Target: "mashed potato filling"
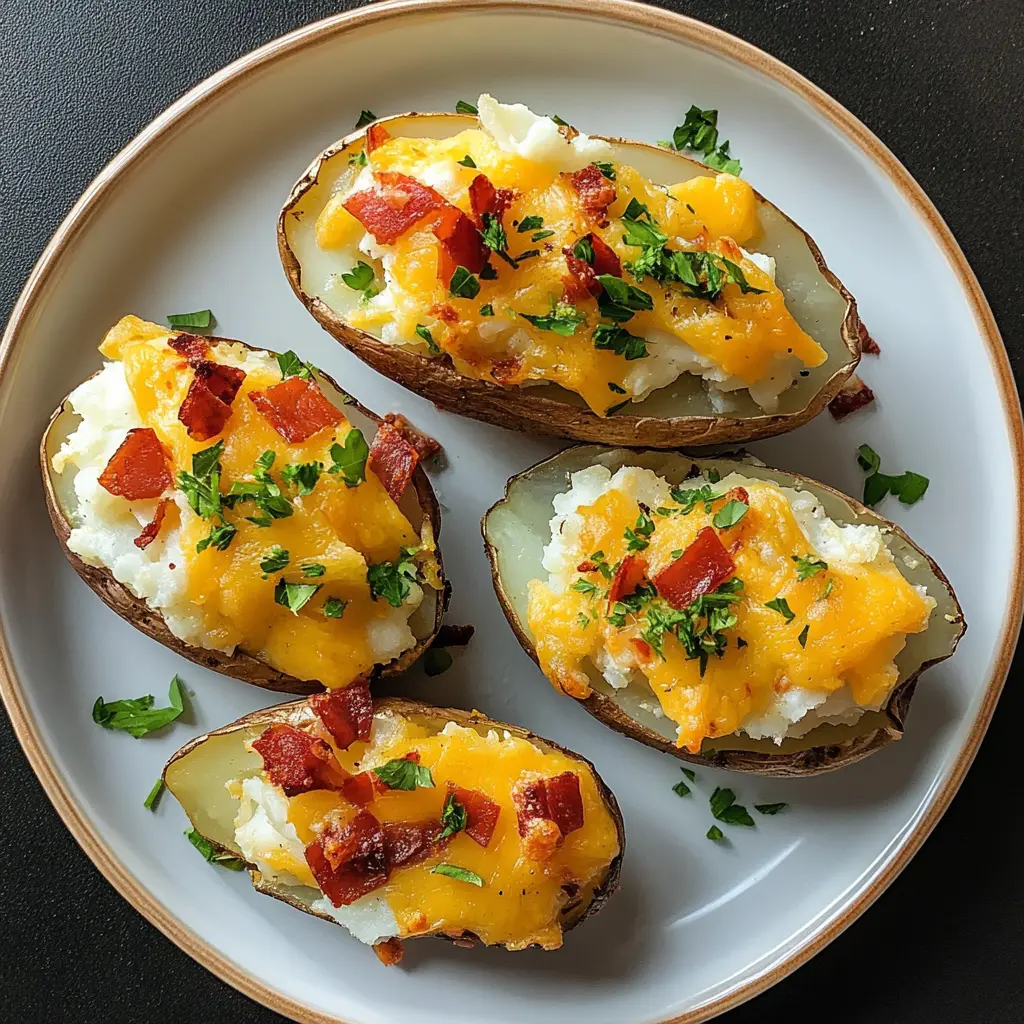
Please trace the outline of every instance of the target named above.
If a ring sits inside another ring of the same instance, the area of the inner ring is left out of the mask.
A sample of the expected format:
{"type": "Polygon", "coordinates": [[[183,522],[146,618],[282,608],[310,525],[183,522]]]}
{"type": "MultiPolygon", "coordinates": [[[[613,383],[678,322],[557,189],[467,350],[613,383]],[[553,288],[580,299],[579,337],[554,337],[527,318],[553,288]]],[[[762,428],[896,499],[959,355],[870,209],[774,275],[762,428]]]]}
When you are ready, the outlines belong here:
{"type": "MultiPolygon", "coordinates": [[[[503,943],[519,949],[535,943],[553,949],[562,943],[561,913],[569,898],[565,886],[572,882],[582,897],[592,895],[619,850],[618,833],[591,771],[558,750],[544,750],[526,740],[490,729],[485,735],[449,721],[439,733],[390,712],[375,715],[369,742],[356,742],[346,750],[334,749],[341,766],[352,773],[368,770],[416,750],[420,764],[430,770],[433,787],[379,792],[367,809],[382,823],[439,821],[449,783],[481,792],[500,807],[494,831],[485,848],[461,831],[441,850],[421,862],[394,869],[384,886],[340,908],[322,896],[312,906],[346,926],[355,937],[370,944],[392,936],[405,937],[439,931],[455,935],[470,931],[486,943],[503,943]],[[566,771],[578,773],[583,804],[583,826],[565,837],[564,844],[548,859],[539,862],[524,856],[511,787],[524,771],[551,777],[566,771]],[[469,870],[484,880],[479,887],[431,871],[441,861],[469,870]]],[[[244,855],[267,879],[283,885],[317,887],[305,858],[305,846],[315,841],[317,824],[327,816],[350,808],[343,796],[330,790],[316,790],[289,798],[264,775],[228,782],[228,790],[240,801],[235,823],[235,842],[244,855]]]]}
{"type": "Polygon", "coordinates": [[[394,344],[415,347],[427,356],[448,355],[461,375],[509,384],[556,383],[581,395],[594,412],[604,416],[625,402],[637,402],[686,373],[702,377],[716,407],[728,408],[729,393],[746,389],[761,409],[775,411],[780,393],[792,384],[799,369],[822,364],[827,355],[795,322],[775,281],[773,259],[741,249],[759,235],[756,195],[747,183],[731,175],[699,176],[665,188],[618,161],[610,143],[567,130],[517,104],[504,106],[485,94],[479,100],[481,126],[444,139],[394,137],[373,150],[365,167],[353,166],[321,213],[315,230],[319,247],[337,255],[341,268],[328,285],[329,302],[354,325],[394,344]],[[489,271],[478,275],[478,294],[454,294],[438,276],[439,243],[426,219],[389,245],[379,245],[344,205],[352,195],[375,187],[381,172],[399,172],[435,189],[451,204],[470,214],[470,185],[482,173],[496,189],[514,189],[514,197],[503,217],[504,253],[491,255],[489,271]],[[746,286],[728,282],[712,302],[676,281],[659,280],[639,268],[651,251],[626,240],[629,214],[660,233],[670,250],[713,256],[722,270],[722,257],[738,268],[746,286]],[[612,249],[623,267],[621,280],[645,294],[630,312],[609,318],[593,294],[567,300],[568,250],[591,232],[612,249]],[[606,218],[586,209],[571,174],[594,169],[595,162],[604,171],[597,179],[615,190],[606,218]],[[352,287],[342,276],[369,258],[378,279],[369,289],[352,287]],[[644,342],[644,355],[620,334],[613,343],[600,327],[618,327],[644,342]],[[562,319],[558,328],[525,317],[562,319]]]}
{"type": "Polygon", "coordinates": [[[899,676],[894,660],[909,634],[925,630],[935,601],[903,578],[877,526],[835,524],[811,494],[734,474],[714,483],[698,476],[675,488],[647,468],[623,467],[614,473],[599,465],[573,474],[570,490],[555,497],[551,536],[542,560],[549,579],[530,582],[529,617],[542,670],[556,686],[577,697],[590,692],[589,665],[614,689],[644,681],[658,698],[663,714],[677,724],[678,745],[698,753],[704,740],[739,732],[776,741],[801,736],[823,722],[848,723],[885,703],[899,676]],[[710,644],[700,656],[686,622],[650,582],[681,558],[702,530],[712,528],[736,567],[723,587],[722,616],[695,619],[695,635],[710,644]],[[647,579],[619,602],[609,602],[610,581],[628,553],[644,560],[647,579]]]}
{"type": "Polygon", "coordinates": [[[83,420],[52,461],[58,474],[73,470],[78,509],[67,547],[89,564],[103,566],[162,615],[173,635],[192,645],[228,652],[241,649],[298,678],[341,687],[376,664],[390,661],[417,642],[407,622],[424,597],[420,584],[408,580],[408,593],[400,607],[372,597],[367,577],[369,566],[396,562],[421,540],[372,472],[353,488],[328,472],[331,445],[344,442],[352,426],[345,420],[301,443],[288,443],[257,410],[248,393],[281,383],[282,372],[274,355],[235,344],[218,344],[209,357],[215,362],[242,369],[246,375],[222,435],[205,441],[191,440],[177,414],[193,376],[185,360],[166,343],[176,332],[127,316],[107,334],[100,351],[109,359],[102,370],[72,392],[69,403],[83,420]],[[272,518],[248,501],[223,510],[223,519],[236,531],[225,548],[203,543],[220,520],[198,516],[178,486],[166,493],[174,502],[155,541],[142,550],[134,542],[142,526],[152,520],[159,500],[130,501],[101,487],[99,477],[130,428],[152,427],[171,454],[173,478],[193,470],[192,455],[222,441],[220,492],[226,496],[235,482],[255,482],[260,457],[273,452],[269,479],[280,487],[292,510],[288,517],[272,518]],[[285,467],[316,462],[324,468],[310,494],[304,494],[280,474],[285,467]],[[281,580],[319,588],[297,613],[274,599],[281,580]]]}

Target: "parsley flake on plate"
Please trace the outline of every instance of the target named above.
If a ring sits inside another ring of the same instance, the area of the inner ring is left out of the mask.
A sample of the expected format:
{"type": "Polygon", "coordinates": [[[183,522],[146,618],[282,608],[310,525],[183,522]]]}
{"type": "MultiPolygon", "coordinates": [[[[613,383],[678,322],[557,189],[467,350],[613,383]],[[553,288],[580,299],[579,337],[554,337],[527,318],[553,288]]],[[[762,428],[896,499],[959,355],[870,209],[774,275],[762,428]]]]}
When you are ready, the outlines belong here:
{"type": "Polygon", "coordinates": [[[215,321],[211,309],[205,309],[189,313],[177,314],[171,314],[167,316],[168,324],[173,327],[201,329],[209,329],[215,321]]]}
{"type": "Polygon", "coordinates": [[[171,681],[168,694],[169,708],[154,708],[155,699],[151,694],[137,698],[106,702],[102,697],[98,697],[92,708],[92,719],[98,724],[108,729],[123,731],[136,738],[140,738],[171,723],[181,715],[184,709],[181,679],[176,674],[171,681]]]}
{"type": "Polygon", "coordinates": [[[245,861],[228,852],[221,852],[208,840],[193,828],[184,832],[190,843],[202,854],[206,861],[229,870],[238,871],[243,870],[246,865],[245,861]]]}

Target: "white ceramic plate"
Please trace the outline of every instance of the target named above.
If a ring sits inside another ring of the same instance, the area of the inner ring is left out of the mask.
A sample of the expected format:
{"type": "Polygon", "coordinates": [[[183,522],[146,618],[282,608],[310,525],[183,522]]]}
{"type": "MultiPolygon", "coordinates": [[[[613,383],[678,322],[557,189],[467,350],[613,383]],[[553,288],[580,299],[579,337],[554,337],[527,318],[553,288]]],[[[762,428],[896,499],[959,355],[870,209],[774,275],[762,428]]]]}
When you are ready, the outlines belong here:
{"type": "Polygon", "coordinates": [[[231,983],[286,1014],[308,1021],[430,1021],[587,1020],[594,1024],[705,1018],[755,993],[808,958],[869,905],[916,850],[951,798],[978,745],[1000,689],[1019,626],[1021,424],[1010,372],[987,306],[965,261],[932,207],[893,157],[852,117],[788,69],[731,37],[666,13],[615,1],[378,4],[295,34],[247,57],[193,91],[146,130],[93,184],[47,249],[15,311],[4,342],[0,404],[0,589],[7,706],[35,768],[73,833],[116,886],[175,941],[231,983]],[[585,130],[652,141],[669,135],[691,101],[721,109],[720,123],[753,184],[810,231],[859,304],[884,353],[863,368],[880,401],[838,426],[827,417],[755,449],[765,460],[858,492],[857,445],[869,441],[893,470],[911,468],[932,478],[926,500],[907,510],[890,498],[882,508],[938,559],[958,591],[970,629],[955,658],[923,676],[904,741],[836,775],[786,782],[701,771],[693,798],[680,800],[669,789],[680,776],[677,762],[614,734],[554,691],[515,643],[491,590],[477,522],[511,475],[553,450],[553,445],[446,415],[368,370],[321,331],[292,295],[278,263],[274,231],[279,204],[314,154],[351,128],[360,110],[448,109],[483,90],[564,116],[585,130]],[[401,969],[388,969],[343,932],[253,893],[244,877],[210,868],[181,837],[185,817],[170,798],[152,815],[141,803],[167,756],[188,737],[274,700],[274,695],[199,669],[157,646],[106,610],[66,565],[46,521],[35,458],[38,435],[59,398],[100,364],[95,347],[105,328],[128,310],[152,318],[210,305],[223,333],[276,349],[294,348],[332,373],[372,409],[402,411],[445,443],[451,466],[435,478],[445,511],[444,554],[455,592],[449,621],[475,623],[476,638],[449,673],[432,681],[412,672],[409,692],[523,724],[591,757],[620,799],[629,838],[620,894],[556,954],[461,950],[443,943],[413,943],[401,969]],[[163,692],[175,671],[196,691],[190,716],[163,735],[139,741],[96,728],[89,719],[93,700],[163,692]],[[731,783],[744,803],[787,801],[792,810],[731,837],[727,848],[706,841],[708,794],[718,783],[731,783]],[[967,523],[963,494],[999,498],[972,502],[967,523]]]}

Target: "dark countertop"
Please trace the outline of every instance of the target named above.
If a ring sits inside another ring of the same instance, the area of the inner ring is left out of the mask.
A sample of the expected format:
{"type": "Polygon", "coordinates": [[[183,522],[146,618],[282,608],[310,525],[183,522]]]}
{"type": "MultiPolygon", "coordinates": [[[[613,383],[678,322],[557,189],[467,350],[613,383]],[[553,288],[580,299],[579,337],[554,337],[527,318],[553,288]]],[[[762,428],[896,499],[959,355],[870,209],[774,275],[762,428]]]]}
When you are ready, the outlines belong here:
{"type": "MultiPolygon", "coordinates": [[[[1018,0],[767,0],[679,0],[662,4],[732,32],[792,65],[860,117],[900,158],[932,198],[968,255],[993,308],[1018,376],[1024,369],[1024,290],[1020,286],[1024,191],[1024,19],[1018,0]]],[[[304,23],[356,4],[298,0],[283,3],[99,0],[10,0],[0,4],[0,268],[0,313],[5,319],[32,265],[68,209],[99,169],[152,118],[187,89],[241,54],[304,23]]],[[[951,808],[918,856],[873,909],[827,949],[785,982],[724,1018],[732,1024],[825,1018],[832,1024],[1021,1022],[1024,1018],[1024,876],[1020,870],[1024,818],[1016,804],[1016,724],[1024,715],[1024,698],[1016,689],[1018,657],[981,753],[951,808]]],[[[0,756],[5,767],[0,796],[0,916],[4,936],[0,1019],[13,1022],[188,1022],[192,1024],[281,1020],[215,979],[159,934],[106,883],[64,829],[25,760],[6,720],[0,715],[0,756]]],[[[965,501],[999,500],[965,490],[965,501]]]]}

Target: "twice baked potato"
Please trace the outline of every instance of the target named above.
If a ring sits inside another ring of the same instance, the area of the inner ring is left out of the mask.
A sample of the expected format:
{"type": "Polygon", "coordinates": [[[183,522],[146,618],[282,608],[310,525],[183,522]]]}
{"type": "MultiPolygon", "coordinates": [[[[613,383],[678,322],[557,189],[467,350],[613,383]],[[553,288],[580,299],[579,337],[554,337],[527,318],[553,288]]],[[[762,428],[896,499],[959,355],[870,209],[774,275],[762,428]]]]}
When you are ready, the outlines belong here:
{"type": "Polygon", "coordinates": [[[516,476],[482,522],[497,598],[519,640],[554,685],[612,728],[683,759],[769,775],[808,775],[848,765],[900,737],[917,678],[924,669],[952,655],[966,627],[956,597],[941,570],[901,529],[851,498],[811,479],[765,467],[751,458],[693,458],[681,452],[643,452],[585,446],[568,449],[516,476]]]}
{"type": "Polygon", "coordinates": [[[625,839],[617,802],[588,761],[522,729],[472,713],[392,698],[371,701],[368,688],[358,685],[252,713],[226,727],[193,740],[172,757],[164,772],[164,781],[201,834],[217,849],[245,859],[255,888],[308,913],[345,926],[359,940],[375,946],[385,963],[400,959],[402,939],[436,934],[463,944],[481,942],[511,949],[560,947],[563,933],[597,912],[616,887],[625,839]]]}
{"type": "Polygon", "coordinates": [[[108,332],[100,348],[109,361],[62,402],[43,434],[40,456],[45,495],[54,530],[69,561],[90,588],[132,625],[192,661],[266,688],[301,693],[345,685],[359,676],[400,672],[423,652],[440,627],[448,594],[435,541],[441,524],[437,503],[419,460],[434,445],[398,418],[381,421],[347,395],[329,377],[289,353],[281,357],[228,339],[199,337],[127,316],[108,332]]]}
{"type": "Polygon", "coordinates": [[[480,97],[480,118],[457,114],[409,114],[384,119],[337,142],[318,156],[292,190],[279,217],[278,242],[284,269],[296,295],[329,333],[374,368],[446,409],[510,428],[585,440],[655,447],[747,441],[793,429],[822,411],[853,371],[860,356],[856,303],[827,267],[811,237],[743,181],[655,145],[586,136],[526,109],[480,97]]]}

